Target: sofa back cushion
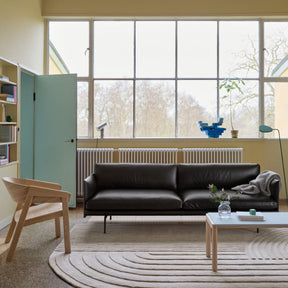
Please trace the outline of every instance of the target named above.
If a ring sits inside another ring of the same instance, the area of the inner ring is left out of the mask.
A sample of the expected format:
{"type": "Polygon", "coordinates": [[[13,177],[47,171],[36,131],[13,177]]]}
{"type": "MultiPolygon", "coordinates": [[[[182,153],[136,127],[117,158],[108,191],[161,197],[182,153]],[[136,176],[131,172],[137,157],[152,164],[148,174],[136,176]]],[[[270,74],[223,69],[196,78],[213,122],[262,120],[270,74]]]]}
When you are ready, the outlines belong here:
{"type": "Polygon", "coordinates": [[[178,164],[178,191],[180,192],[189,189],[208,189],[208,185],[212,184],[216,185],[218,189],[229,189],[237,185],[244,184],[248,184],[250,180],[255,179],[260,172],[260,168],[259,164],[246,163],[244,164],[178,164]]]}
{"type": "Polygon", "coordinates": [[[110,189],[164,189],[176,191],[177,189],[176,183],[177,171],[177,166],[168,164],[126,164],[111,163],[107,164],[95,164],[95,178],[97,185],[97,190],[110,189]]]}

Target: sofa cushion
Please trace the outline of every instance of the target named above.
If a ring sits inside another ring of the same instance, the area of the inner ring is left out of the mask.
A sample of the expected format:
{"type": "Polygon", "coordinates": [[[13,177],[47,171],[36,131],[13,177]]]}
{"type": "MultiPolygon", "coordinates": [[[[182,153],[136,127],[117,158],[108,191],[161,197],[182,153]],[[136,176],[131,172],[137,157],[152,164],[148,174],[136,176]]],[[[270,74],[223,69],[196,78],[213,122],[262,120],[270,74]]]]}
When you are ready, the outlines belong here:
{"type": "Polygon", "coordinates": [[[97,186],[97,190],[112,189],[155,189],[172,190],[176,191],[177,187],[176,179],[177,175],[177,166],[168,164],[124,164],[111,163],[107,164],[95,164],[95,171],[94,175],[97,186]]]}
{"type": "Polygon", "coordinates": [[[224,188],[225,190],[230,189],[234,186],[247,183],[252,180],[255,179],[260,172],[260,168],[259,164],[249,164],[243,164],[178,164],[178,190],[179,192],[190,189],[208,189],[208,184],[214,184],[220,189],[224,188]]]}
{"type": "Polygon", "coordinates": [[[103,190],[99,191],[96,195],[86,202],[86,209],[91,210],[177,210],[181,209],[182,205],[182,201],[180,197],[175,192],[170,190],[142,189],[114,189],[112,190],[103,190]]]}
{"type": "MultiPolygon", "coordinates": [[[[256,195],[238,194],[236,196],[240,198],[230,201],[231,211],[247,211],[252,208],[261,211],[269,211],[273,210],[277,211],[278,207],[277,201],[275,201],[270,197],[263,195],[256,195]]],[[[183,200],[183,209],[188,210],[217,211],[219,203],[215,203],[210,201],[211,197],[207,189],[203,190],[198,189],[194,190],[187,190],[180,193],[180,195],[183,200]]],[[[225,191],[232,196],[235,196],[235,195],[235,191],[227,190],[225,191]]]]}

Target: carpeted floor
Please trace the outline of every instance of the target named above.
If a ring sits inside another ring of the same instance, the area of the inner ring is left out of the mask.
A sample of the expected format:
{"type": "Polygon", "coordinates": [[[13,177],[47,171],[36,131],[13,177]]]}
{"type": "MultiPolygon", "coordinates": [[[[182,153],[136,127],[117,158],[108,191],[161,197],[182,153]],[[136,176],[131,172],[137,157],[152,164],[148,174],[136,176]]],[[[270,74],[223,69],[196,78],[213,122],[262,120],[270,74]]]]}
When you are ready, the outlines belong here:
{"type": "MultiPolygon", "coordinates": [[[[12,262],[6,262],[6,252],[0,255],[0,288],[34,288],[38,287],[45,288],[70,288],[75,287],[64,281],[58,276],[54,272],[49,266],[49,258],[57,246],[61,243],[62,239],[55,239],[54,228],[54,221],[48,221],[46,222],[33,225],[24,228],[22,233],[12,262]]],[[[83,208],[78,204],[78,209],[70,209],[70,226],[71,228],[80,223],[85,224],[89,219],[83,217],[83,208]]],[[[94,238],[90,238],[90,242],[101,237],[108,237],[101,239],[106,241],[100,246],[105,247],[107,240],[114,241],[110,224],[108,224],[107,236],[103,235],[103,228],[102,224],[94,228],[94,238]]],[[[131,216],[127,218],[137,220],[134,232],[135,236],[138,237],[138,224],[142,217],[135,217],[131,216]]],[[[279,241],[274,246],[275,255],[288,245],[283,243],[278,247],[279,241]]],[[[0,241],[5,238],[8,228],[0,230],[0,241]]],[[[287,283],[276,282],[276,288],[288,287],[287,283]]],[[[280,208],[280,211],[288,211],[288,207],[285,202],[280,208]]],[[[245,233],[246,237],[255,236],[254,230],[252,233],[245,233]]],[[[219,241],[223,240],[224,235],[220,231],[219,236],[219,241]]],[[[192,230],[190,241],[193,241],[195,234],[192,230]]],[[[172,239],[181,237],[181,235],[172,235],[172,239]]],[[[223,286],[214,284],[213,287],[219,288],[223,286]]],[[[243,271],[247,270],[247,265],[243,265],[243,271]]],[[[246,283],[242,283],[240,287],[247,287],[246,283]]],[[[124,234],[120,230],[116,236],[124,234]]],[[[150,230],[150,235],[147,240],[154,234],[150,230]]],[[[261,245],[265,246],[266,241],[262,241],[261,245]]],[[[167,218],[162,217],[164,224],[167,218]]],[[[207,268],[210,274],[209,262],[207,268]]],[[[228,287],[238,287],[232,284],[228,287]]],[[[282,272],[281,267],[278,266],[280,272],[282,272]]],[[[244,237],[244,232],[239,238],[244,237]]],[[[243,249],[244,245],[240,245],[240,248],[243,249]]],[[[119,218],[116,216],[113,222],[119,218]]],[[[103,217],[99,218],[103,222],[103,217]]],[[[280,239],[283,235],[278,235],[280,239]]],[[[219,270],[219,274],[224,271],[219,270]]],[[[245,281],[245,276],[241,278],[245,281]]],[[[204,229],[202,235],[204,238],[204,229]]],[[[263,265],[269,268],[267,264],[263,265]]],[[[262,235],[261,229],[259,234],[262,235]]],[[[72,238],[72,246],[74,241],[72,238]]],[[[166,226],[169,230],[169,225],[166,226]]],[[[141,229],[145,226],[140,226],[141,229]]],[[[134,242],[131,246],[134,247],[134,242]]],[[[73,235],[73,228],[71,234],[73,235]]],[[[200,253],[204,248],[202,247],[200,253]]],[[[286,263],[284,258],[285,266],[286,263]]]]}
{"type": "Polygon", "coordinates": [[[205,248],[205,226],[203,220],[198,218],[191,222],[191,218],[177,221],[156,222],[152,221],[129,221],[119,218],[109,222],[107,234],[103,234],[103,223],[91,218],[88,222],[76,224],[71,233],[72,245],[72,254],[64,255],[63,243],[60,243],[50,257],[49,262],[51,267],[57,275],[76,287],[86,288],[91,287],[103,288],[130,287],[153,288],[181,288],[236,287],[257,288],[288,287],[288,278],[287,274],[288,264],[288,229],[261,229],[259,234],[255,229],[224,229],[219,231],[218,262],[218,272],[212,272],[211,265],[211,259],[206,259],[205,248]]]}
{"type": "MultiPolygon", "coordinates": [[[[62,241],[62,237],[57,239],[55,237],[54,220],[36,224],[30,226],[24,227],[12,261],[10,262],[6,262],[6,257],[7,253],[5,252],[0,255],[0,288],[72,288],[73,286],[65,282],[54,273],[50,268],[48,262],[50,255],[57,246],[62,241]]],[[[70,225],[71,229],[76,223],[87,221],[87,218],[83,219],[83,209],[81,205],[76,209],[70,209],[70,225]]],[[[0,241],[5,238],[8,230],[8,226],[0,231],[0,241]]],[[[0,247],[4,247],[1,244],[0,247]]]]}

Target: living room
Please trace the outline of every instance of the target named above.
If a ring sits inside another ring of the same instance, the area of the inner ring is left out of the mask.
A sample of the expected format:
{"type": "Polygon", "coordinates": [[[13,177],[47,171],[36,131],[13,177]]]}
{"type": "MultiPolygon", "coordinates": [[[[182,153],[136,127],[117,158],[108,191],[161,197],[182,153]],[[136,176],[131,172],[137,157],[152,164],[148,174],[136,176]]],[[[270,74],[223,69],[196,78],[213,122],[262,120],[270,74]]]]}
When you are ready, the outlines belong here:
{"type": "MultiPolygon", "coordinates": [[[[149,20],[153,22],[169,22],[174,28],[186,25],[189,20],[207,22],[212,25],[211,31],[219,28],[226,20],[234,22],[249,21],[257,28],[256,35],[266,25],[273,21],[287,23],[288,8],[284,1],[245,1],[233,3],[227,0],[215,1],[188,1],[184,0],[176,1],[131,1],[127,0],[115,1],[92,1],[86,0],[82,1],[22,0],[1,3],[2,10],[0,21],[2,28],[0,34],[1,43],[0,50],[0,57],[16,63],[38,75],[53,74],[49,68],[49,40],[47,27],[64,21],[85,22],[95,27],[103,22],[109,22],[126,21],[132,28],[136,27],[140,31],[141,21],[149,20]]],[[[135,116],[128,122],[133,125],[128,132],[118,126],[112,131],[111,125],[106,127],[104,139],[100,138],[100,133],[95,127],[102,122],[110,120],[98,117],[91,112],[84,126],[85,130],[78,131],[77,140],[77,148],[110,148],[117,149],[125,147],[138,148],[206,148],[243,148],[243,163],[259,163],[262,171],[269,170],[278,172],[283,180],[283,170],[277,133],[261,134],[257,129],[260,124],[267,124],[268,113],[265,108],[264,90],[276,79],[268,79],[271,75],[262,75],[244,76],[246,83],[256,81],[260,92],[256,91],[257,95],[263,94],[256,103],[254,123],[249,118],[249,123],[242,119],[234,119],[234,125],[240,127],[238,138],[231,138],[228,117],[224,119],[223,127],[227,127],[227,131],[219,138],[208,138],[199,128],[194,118],[181,122],[174,113],[173,129],[163,136],[152,132],[147,128],[140,130],[142,121],[135,116]],[[185,134],[185,126],[196,126],[190,134],[185,134]]],[[[12,217],[14,205],[7,192],[3,192],[4,187],[1,183],[0,219],[1,227],[12,217]]],[[[282,136],[282,146],[285,165],[288,152],[288,145],[285,121],[285,113],[280,113],[283,118],[276,115],[273,128],[279,128],[282,136]]],[[[184,90],[185,86],[180,83],[181,81],[212,80],[216,82],[224,77],[214,77],[206,74],[202,77],[197,75],[183,80],[186,76],[172,77],[161,76],[159,80],[179,81],[178,88],[184,90]]],[[[89,86],[95,81],[111,80],[113,76],[105,76],[99,75],[90,75],[89,86]]],[[[206,55],[207,60],[205,71],[213,71],[208,48],[206,55]]],[[[223,111],[216,102],[211,107],[218,110],[213,121],[217,120],[216,115],[222,116],[223,111]]],[[[283,184],[279,199],[285,204],[286,194],[283,184]]],[[[285,108],[285,100],[279,102],[275,110],[285,108]]],[[[201,93],[198,100],[201,101],[201,95],[205,96],[205,86],[200,86],[201,93]]],[[[287,79],[283,76],[279,81],[287,88],[287,79]]],[[[178,115],[185,115],[185,106],[181,106],[178,115]]],[[[213,93],[217,94],[206,81],[206,88],[213,93]]],[[[137,81],[133,71],[129,81],[137,81]]],[[[210,118],[197,119],[210,124],[210,118]]],[[[257,43],[266,41],[262,34],[257,43]]],[[[175,100],[171,109],[177,111],[175,100]]],[[[214,43],[207,44],[217,46],[217,35],[214,43]]],[[[133,99],[137,93],[137,86],[134,92],[133,99]]],[[[72,220],[74,211],[70,209],[72,220]]],[[[128,113],[133,114],[135,107],[128,113]]],[[[265,61],[260,56],[257,60],[265,61]]],[[[227,39],[233,36],[226,34],[227,39]]],[[[269,52],[262,56],[268,57],[269,52]]],[[[142,79],[147,78],[152,79],[144,75],[142,79]]],[[[137,51],[130,52],[136,55],[137,51]]],[[[250,95],[255,94],[253,89],[250,95]]],[[[97,61],[102,57],[98,55],[97,61]]],[[[181,37],[180,32],[176,37],[181,37]]],[[[93,37],[88,39],[93,42],[93,37]]],[[[193,50],[193,45],[188,48],[193,50]]],[[[88,80],[83,78],[78,81],[88,80]]],[[[201,25],[200,31],[204,31],[201,25]]],[[[138,32],[131,30],[133,34],[138,32]]],[[[3,256],[1,261],[5,262],[3,256]]],[[[160,110],[155,111],[160,114],[160,110]]]]}

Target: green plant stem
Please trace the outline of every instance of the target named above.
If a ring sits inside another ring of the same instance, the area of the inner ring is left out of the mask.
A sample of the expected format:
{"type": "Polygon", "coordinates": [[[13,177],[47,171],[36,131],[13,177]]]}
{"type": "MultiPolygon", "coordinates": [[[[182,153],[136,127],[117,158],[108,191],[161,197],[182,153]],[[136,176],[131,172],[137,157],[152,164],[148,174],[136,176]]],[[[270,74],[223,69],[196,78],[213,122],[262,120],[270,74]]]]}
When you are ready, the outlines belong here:
{"type": "Polygon", "coordinates": [[[234,130],[233,122],[232,117],[233,119],[232,103],[232,99],[231,90],[230,93],[230,98],[229,96],[230,100],[230,119],[231,129],[234,130]]]}

